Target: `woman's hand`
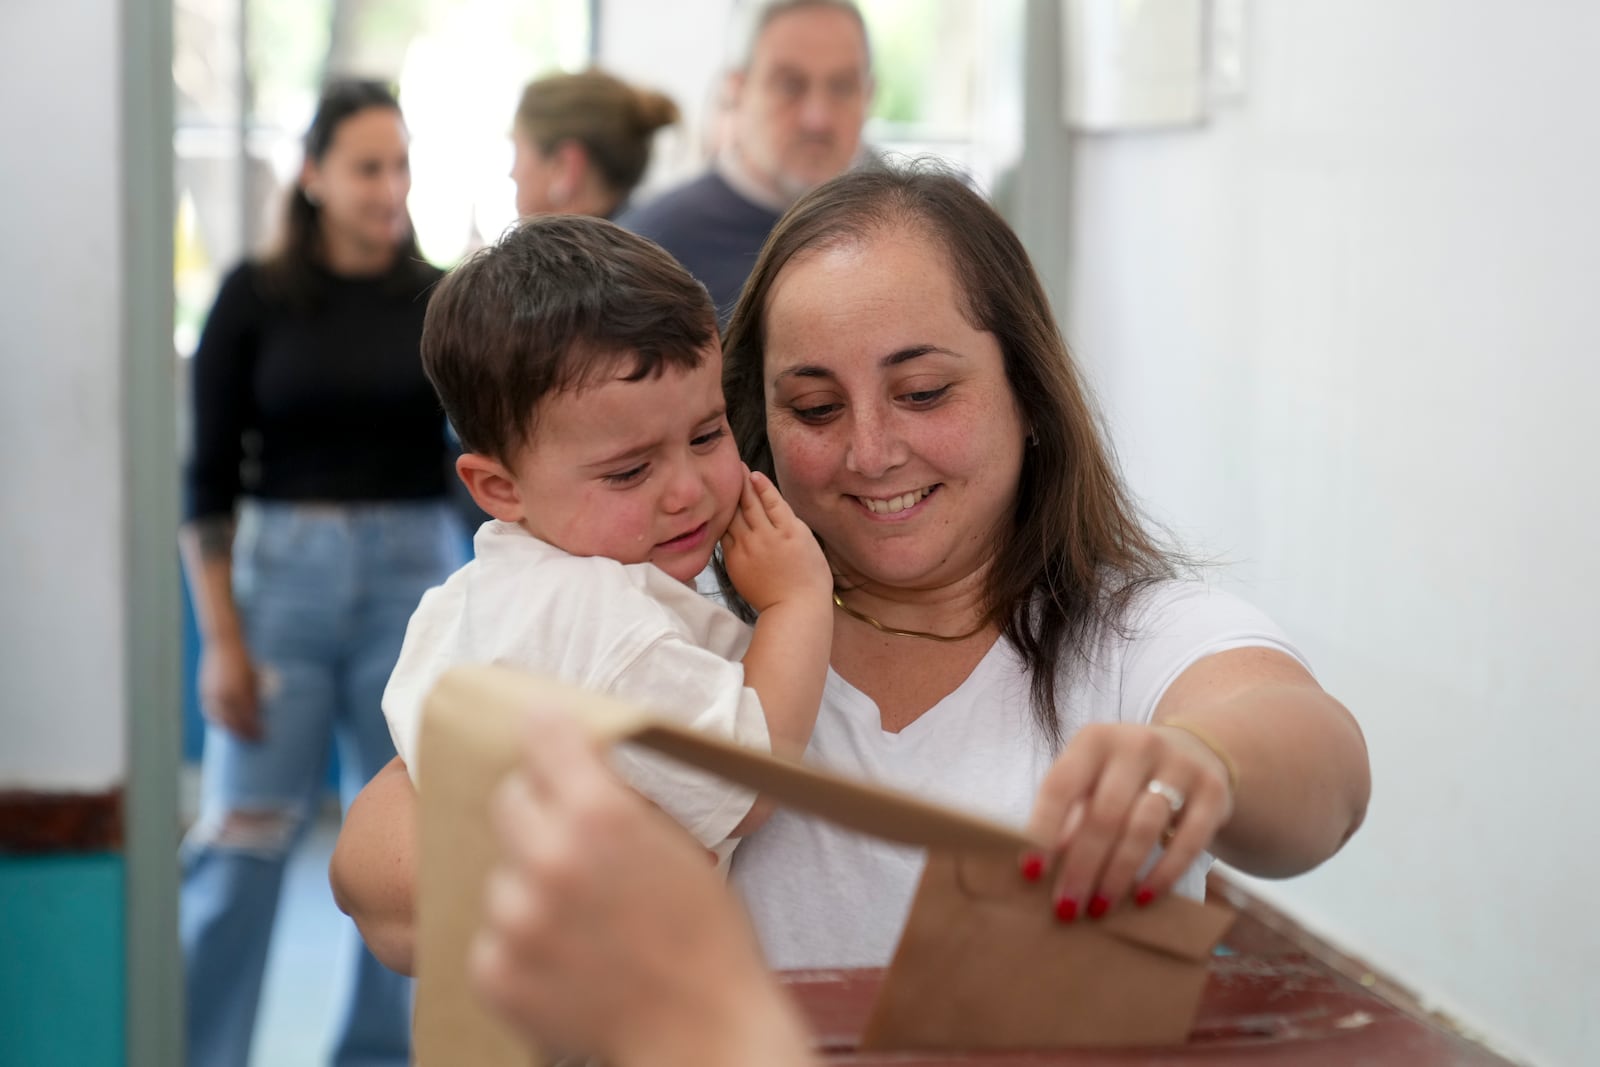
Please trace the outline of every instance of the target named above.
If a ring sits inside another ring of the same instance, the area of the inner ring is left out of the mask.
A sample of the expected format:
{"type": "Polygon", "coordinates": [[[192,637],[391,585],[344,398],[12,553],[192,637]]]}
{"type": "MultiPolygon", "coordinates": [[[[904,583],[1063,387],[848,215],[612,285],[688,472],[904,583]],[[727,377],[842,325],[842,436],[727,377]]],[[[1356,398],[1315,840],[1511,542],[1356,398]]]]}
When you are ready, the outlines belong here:
{"type": "MultiPolygon", "coordinates": [[[[1042,783],[1028,827],[1031,834],[1061,856],[1053,890],[1057,917],[1069,922],[1081,914],[1097,919],[1130,895],[1140,907],[1167,892],[1228,821],[1234,808],[1229,766],[1199,739],[1175,727],[1098,723],[1084,728],[1071,740],[1042,783]],[[1134,885],[1140,869],[1158,846],[1165,850],[1150,871],[1134,885]]],[[[1024,876],[1041,877],[1049,865],[1045,856],[1028,856],[1023,859],[1024,876]]]]}
{"type": "Polygon", "coordinates": [[[739,507],[721,542],[726,571],[739,593],[759,614],[791,598],[825,600],[832,595],[833,578],[819,543],[808,527],[794,513],[772,482],[761,472],[749,472],[743,485],[739,507]]]}
{"type": "MultiPolygon", "coordinates": [[[[1311,869],[1335,853],[1362,823],[1371,787],[1364,739],[1349,711],[1323,691],[1302,665],[1281,651],[1247,646],[1201,658],[1174,679],[1154,709],[1154,725],[1096,725],[1079,732],[1044,778],[1029,827],[1035,837],[1062,854],[1056,881],[1058,916],[1100,915],[1133,890],[1135,903],[1146,902],[1167,891],[1204,849],[1242,871],[1264,877],[1287,877],[1311,869]],[[1172,832],[1160,861],[1135,885],[1138,868],[1170,827],[1172,832]]],[[[1047,857],[1023,857],[1023,874],[1042,877],[1047,857]]]]}
{"type": "Polygon", "coordinates": [[[613,776],[579,726],[556,712],[535,712],[521,769],[502,786],[492,810],[503,857],[488,882],[485,924],[474,946],[470,973],[481,995],[531,1038],[599,1056],[624,1067],[646,1064],[808,1063],[805,1030],[761,963],[751,930],[696,841],[613,776]]]}
{"type": "Polygon", "coordinates": [[[245,740],[256,741],[262,739],[263,731],[259,711],[259,676],[241,637],[220,638],[204,641],[200,657],[198,675],[198,695],[205,718],[245,740]]]}

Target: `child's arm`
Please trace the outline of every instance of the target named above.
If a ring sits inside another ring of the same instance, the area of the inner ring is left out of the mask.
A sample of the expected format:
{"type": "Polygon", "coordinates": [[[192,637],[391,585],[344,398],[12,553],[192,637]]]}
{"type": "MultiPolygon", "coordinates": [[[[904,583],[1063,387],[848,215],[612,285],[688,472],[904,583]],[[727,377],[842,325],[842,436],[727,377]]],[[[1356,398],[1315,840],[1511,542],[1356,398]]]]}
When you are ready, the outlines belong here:
{"type": "Polygon", "coordinates": [[[744,484],[739,509],[721,543],[726,567],[736,589],[758,613],[753,637],[743,659],[746,684],[760,696],[774,753],[797,758],[805,752],[817,717],[831,649],[833,579],[822,550],[811,531],[794,514],[770,480],[754,471],[744,484]]]}

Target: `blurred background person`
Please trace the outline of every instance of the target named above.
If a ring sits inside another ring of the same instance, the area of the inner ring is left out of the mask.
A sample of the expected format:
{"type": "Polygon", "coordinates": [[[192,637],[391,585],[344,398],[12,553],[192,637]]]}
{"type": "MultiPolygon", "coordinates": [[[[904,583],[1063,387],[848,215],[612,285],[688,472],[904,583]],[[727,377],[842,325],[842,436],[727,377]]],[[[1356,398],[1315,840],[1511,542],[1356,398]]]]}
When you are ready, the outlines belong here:
{"type": "Polygon", "coordinates": [[[724,90],[728,111],[713,164],[705,173],[618,217],[618,223],[665,246],[709,290],[724,325],[761,247],[781,214],[805,192],[844,172],[863,154],[861,135],[873,89],[867,31],[859,9],[848,0],[771,0],[752,8],[724,90]]]}
{"type": "MultiPolygon", "coordinates": [[[[279,246],[266,258],[242,263],[224,280],[193,357],[193,431],[182,547],[203,641],[198,686],[206,723],[199,816],[183,844],[180,923],[185,962],[188,1062],[209,1067],[246,1064],[286,859],[320,800],[330,735],[338,745],[344,804],[395,754],[378,702],[422,591],[444,579],[461,561],[461,533],[446,502],[447,448],[443,416],[421,366],[418,348],[428,290],[440,274],[419,255],[406,203],[410,188],[408,133],[395,97],[379,82],[348,80],[328,84],[304,140],[304,165],[289,195],[279,246]]],[[[404,1065],[409,1059],[409,982],[378,964],[350,930],[354,977],[336,1034],[332,1063],[404,1065]]]]}
{"type": "Polygon", "coordinates": [[[649,165],[655,131],[679,121],[678,106],[663,93],[634,87],[603,71],[591,70],[582,73],[549,75],[530,83],[523,92],[513,126],[514,157],[511,174],[516,186],[516,208],[519,216],[552,213],[584,214],[611,218],[621,211],[649,165]]]}

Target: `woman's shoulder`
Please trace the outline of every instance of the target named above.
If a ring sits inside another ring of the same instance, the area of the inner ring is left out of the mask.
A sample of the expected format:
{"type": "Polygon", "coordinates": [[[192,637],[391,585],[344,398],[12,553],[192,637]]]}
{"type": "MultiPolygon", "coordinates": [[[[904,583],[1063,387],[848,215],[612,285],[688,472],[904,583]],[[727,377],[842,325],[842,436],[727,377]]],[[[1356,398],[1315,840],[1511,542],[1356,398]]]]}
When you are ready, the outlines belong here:
{"type": "Polygon", "coordinates": [[[1203,578],[1158,578],[1141,583],[1130,591],[1121,615],[1119,630],[1125,638],[1132,640],[1157,636],[1184,629],[1214,629],[1263,628],[1275,633],[1278,629],[1265,612],[1239,595],[1203,578]]]}
{"type": "Polygon", "coordinates": [[[269,299],[263,264],[260,260],[246,259],[233,266],[220,280],[207,318],[208,330],[226,336],[246,333],[259,328],[274,317],[277,306],[269,299]]]}
{"type": "Polygon", "coordinates": [[[218,286],[218,301],[226,299],[242,303],[263,304],[266,300],[264,281],[268,270],[263,260],[256,258],[248,258],[240,261],[224,274],[218,286]]]}
{"type": "Polygon", "coordinates": [[[1122,625],[1106,636],[1101,663],[1113,673],[1120,696],[1120,720],[1145,722],[1170,683],[1192,664],[1208,656],[1246,647],[1270,648],[1286,654],[1310,669],[1310,664],[1268,613],[1239,595],[1212,582],[1192,579],[1156,581],[1137,591],[1128,604],[1122,625]]]}

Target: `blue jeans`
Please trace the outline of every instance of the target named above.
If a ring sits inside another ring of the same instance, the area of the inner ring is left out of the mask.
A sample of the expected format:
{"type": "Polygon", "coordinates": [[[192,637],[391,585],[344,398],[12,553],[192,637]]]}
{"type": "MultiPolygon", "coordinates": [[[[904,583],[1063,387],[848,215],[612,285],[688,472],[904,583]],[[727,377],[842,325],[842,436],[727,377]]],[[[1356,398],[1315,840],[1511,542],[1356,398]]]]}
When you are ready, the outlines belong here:
{"type": "MultiPolygon", "coordinates": [[[[248,648],[260,678],[263,739],[252,743],[208,723],[203,747],[200,815],[183,843],[180,930],[186,965],[188,1063],[197,1067],[245,1067],[287,858],[318,804],[330,737],[338,744],[341,798],[345,808],[368,779],[396,754],[379,704],[411,614],[425,590],[439,583],[462,562],[462,532],[446,502],[333,505],[251,501],[243,509],[234,551],[234,591],[248,648]]],[[[334,1040],[333,1064],[405,1066],[409,1058],[411,982],[380,965],[349,927],[354,977],[334,1040]]]]}

